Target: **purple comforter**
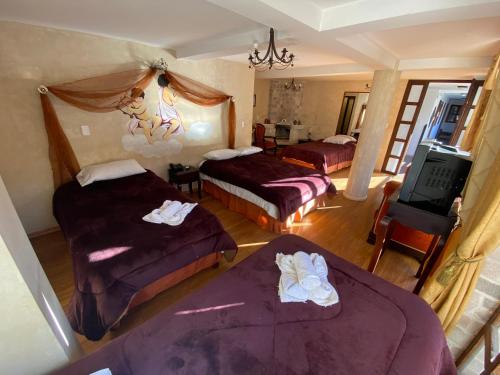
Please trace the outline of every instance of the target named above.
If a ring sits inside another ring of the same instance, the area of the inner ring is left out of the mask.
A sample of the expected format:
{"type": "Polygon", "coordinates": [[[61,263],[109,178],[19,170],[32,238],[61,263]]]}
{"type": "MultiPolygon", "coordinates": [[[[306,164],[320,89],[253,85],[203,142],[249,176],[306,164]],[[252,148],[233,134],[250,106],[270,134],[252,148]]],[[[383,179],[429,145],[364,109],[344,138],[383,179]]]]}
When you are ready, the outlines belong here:
{"type": "Polygon", "coordinates": [[[72,257],[75,283],[75,292],[67,314],[73,329],[93,340],[99,340],[106,332],[125,312],[132,298],[139,290],[158,279],[191,263],[213,252],[236,249],[237,245],[225,231],[216,217],[201,206],[197,205],[180,226],[143,222],[142,217],[162,204],[166,199],[184,202],[191,200],[152,172],[145,173],[113,180],[98,182],[82,188],[76,181],[63,185],[55,192],[53,200],[54,214],[69,244],[72,257]]]}
{"type": "Polygon", "coordinates": [[[339,144],[335,144],[319,141],[287,146],[283,151],[281,155],[284,158],[290,158],[306,162],[313,165],[318,170],[328,173],[329,169],[332,168],[332,172],[344,167],[341,165],[353,160],[356,147],[356,142],[350,142],[343,145],[339,144]]]}
{"type": "Polygon", "coordinates": [[[165,310],[147,322],[115,340],[100,350],[62,370],[59,374],[86,375],[101,368],[109,368],[114,375],[139,374],[354,374],[449,375],[457,373],[439,321],[427,304],[418,297],[375,276],[341,259],[312,243],[297,236],[287,235],[273,241],[197,292],[165,310]],[[324,308],[311,303],[280,303],[277,291],[279,271],[274,262],[277,252],[292,253],[299,250],[321,253],[325,258],[329,268],[329,279],[334,277],[341,302],[340,310],[335,306],[324,308]]]}
{"type": "Polygon", "coordinates": [[[276,206],[279,211],[279,220],[284,221],[302,205],[327,192],[336,193],[335,187],[328,176],[321,172],[284,162],[262,153],[245,156],[224,160],[206,160],[199,169],[202,173],[245,189],[253,193],[276,206]]]}

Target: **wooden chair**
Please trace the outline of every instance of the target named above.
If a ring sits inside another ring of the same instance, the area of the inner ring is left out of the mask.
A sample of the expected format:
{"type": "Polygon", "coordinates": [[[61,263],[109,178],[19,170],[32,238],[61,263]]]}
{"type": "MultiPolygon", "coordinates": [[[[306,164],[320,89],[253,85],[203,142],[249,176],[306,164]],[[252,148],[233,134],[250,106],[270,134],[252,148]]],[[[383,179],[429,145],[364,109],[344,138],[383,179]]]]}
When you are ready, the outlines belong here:
{"type": "MultiPolygon", "coordinates": [[[[435,240],[434,236],[431,235],[397,223],[391,236],[391,243],[392,247],[396,247],[420,258],[424,257],[428,249],[432,247],[435,240]]],[[[371,230],[368,236],[368,242],[374,244],[375,242],[375,229],[379,222],[386,214],[388,207],[388,198],[401,186],[401,182],[389,181],[384,188],[384,195],[379,208],[375,211],[374,220],[371,230]]]]}
{"type": "Polygon", "coordinates": [[[265,134],[266,129],[263,124],[257,123],[254,129],[254,141],[253,145],[259,147],[263,149],[264,153],[267,153],[267,151],[272,151],[276,155],[277,150],[277,146],[276,137],[266,137],[265,134]]]}

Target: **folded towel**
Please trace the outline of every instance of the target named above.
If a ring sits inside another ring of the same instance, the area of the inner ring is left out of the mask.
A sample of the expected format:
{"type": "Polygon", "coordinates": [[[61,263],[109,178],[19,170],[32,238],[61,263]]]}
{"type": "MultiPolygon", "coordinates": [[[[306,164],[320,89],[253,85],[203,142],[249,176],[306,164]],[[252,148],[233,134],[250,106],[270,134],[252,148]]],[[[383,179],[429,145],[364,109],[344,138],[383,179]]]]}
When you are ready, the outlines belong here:
{"type": "Polygon", "coordinates": [[[317,274],[320,278],[321,282],[321,285],[313,290],[309,294],[309,298],[318,305],[325,306],[336,304],[339,300],[338,294],[336,290],[329,282],[327,277],[328,275],[328,268],[324,257],[318,254],[314,253],[310,255],[317,274]]]}
{"type": "Polygon", "coordinates": [[[180,225],[184,220],[187,215],[192,211],[197,204],[198,203],[183,203],[180,208],[175,214],[168,218],[162,215],[163,219],[164,219],[164,223],[168,224],[172,226],[180,225]]]}
{"type": "Polygon", "coordinates": [[[295,268],[300,285],[305,289],[309,291],[314,289],[320,286],[321,282],[320,277],[316,274],[316,270],[312,262],[310,255],[304,252],[300,251],[293,254],[293,259],[295,268]]]}
{"type": "Polygon", "coordinates": [[[160,209],[161,213],[161,215],[164,219],[168,219],[174,216],[182,207],[182,203],[178,201],[174,201],[166,200],[160,209]]]}
{"type": "Polygon", "coordinates": [[[309,254],[302,252],[298,252],[293,255],[285,255],[281,253],[276,254],[276,262],[281,272],[278,288],[278,292],[281,302],[304,302],[310,300],[319,305],[324,306],[329,306],[339,302],[338,293],[328,280],[328,267],[324,258],[320,255],[315,253],[309,254]],[[301,268],[306,284],[313,285],[318,285],[312,289],[306,289],[300,282],[298,268],[301,268]]]}
{"type": "Polygon", "coordinates": [[[280,253],[276,254],[276,263],[281,271],[282,272],[279,284],[279,292],[282,302],[305,302],[308,297],[307,291],[299,284],[293,261],[293,256],[280,253]]]}
{"type": "Polygon", "coordinates": [[[144,216],[142,219],[147,222],[158,224],[162,224],[162,223],[174,226],[182,224],[188,214],[193,210],[197,203],[182,203],[178,201],[174,201],[166,200],[160,208],[154,210],[150,213],[144,216]]]}

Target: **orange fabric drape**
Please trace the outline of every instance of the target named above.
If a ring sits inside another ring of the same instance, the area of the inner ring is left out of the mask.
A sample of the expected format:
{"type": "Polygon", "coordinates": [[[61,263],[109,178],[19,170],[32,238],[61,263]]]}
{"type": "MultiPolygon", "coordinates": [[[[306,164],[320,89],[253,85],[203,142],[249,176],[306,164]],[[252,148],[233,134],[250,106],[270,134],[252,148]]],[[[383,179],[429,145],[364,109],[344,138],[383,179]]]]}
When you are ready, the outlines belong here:
{"type": "Polygon", "coordinates": [[[56,113],[48,96],[42,93],[40,96],[44,117],[45,127],[48,137],[49,151],[49,160],[52,168],[54,185],[56,187],[62,184],[73,180],[74,176],[80,171],[80,167],[72,148],[60,124],[56,113]]]}
{"type": "Polygon", "coordinates": [[[199,105],[208,106],[212,106],[217,105],[229,100],[228,113],[228,142],[229,148],[234,148],[235,142],[236,117],[235,110],[235,105],[231,96],[220,91],[181,75],[167,71],[166,70],[165,74],[170,83],[171,86],[179,95],[187,100],[199,105]]]}
{"type": "Polygon", "coordinates": [[[138,87],[143,89],[147,87],[155,75],[157,70],[152,67],[147,69],[138,69],[105,75],[76,81],[59,85],[48,86],[48,90],[60,99],[83,110],[93,112],[111,112],[117,109],[118,107],[127,105],[127,99],[124,99],[133,87],[138,87]]]}
{"type": "MultiPolygon", "coordinates": [[[[49,92],[65,102],[83,110],[93,112],[111,112],[129,104],[130,99],[129,92],[136,87],[145,89],[157,73],[156,67],[146,69],[137,69],[105,75],[47,87],[49,92]]],[[[79,164],[68,140],[62,129],[49,97],[46,93],[41,93],[41,99],[49,145],[49,157],[52,169],[55,188],[73,179],[80,170],[79,164]]],[[[230,148],[234,148],[235,138],[235,107],[232,97],[222,92],[178,74],[168,72],[164,72],[172,87],[178,95],[195,104],[207,106],[214,106],[229,100],[228,111],[228,143],[230,148]]]]}

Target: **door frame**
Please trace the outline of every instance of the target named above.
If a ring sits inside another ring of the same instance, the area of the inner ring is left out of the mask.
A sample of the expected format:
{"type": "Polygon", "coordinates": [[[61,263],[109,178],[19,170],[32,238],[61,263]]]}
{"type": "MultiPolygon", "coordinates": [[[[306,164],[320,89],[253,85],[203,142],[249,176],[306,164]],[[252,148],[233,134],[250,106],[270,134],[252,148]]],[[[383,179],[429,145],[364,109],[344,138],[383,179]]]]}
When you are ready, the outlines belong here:
{"type": "MultiPolygon", "coordinates": [[[[398,173],[407,150],[416,122],[418,119],[422,105],[430,83],[471,83],[468,93],[470,92],[474,81],[473,79],[469,80],[437,79],[424,80],[418,79],[413,80],[408,80],[408,82],[403,96],[392,132],[388,147],[387,148],[382,167],[382,172],[394,175],[398,173]],[[423,85],[423,87],[418,102],[408,102],[408,98],[413,85],[423,85]],[[416,107],[412,120],[413,121],[401,121],[406,105],[415,105],[416,107]],[[396,138],[399,129],[399,125],[401,123],[410,125],[406,139],[403,140],[396,138]],[[403,149],[400,157],[391,156],[391,152],[395,141],[402,142],[404,143],[403,149]],[[397,158],[399,159],[395,172],[391,172],[386,169],[387,163],[390,157],[397,158]]],[[[461,114],[459,121],[464,117],[461,114]]]]}
{"type": "Polygon", "coordinates": [[[459,117],[450,141],[450,145],[455,146],[459,140],[462,130],[466,130],[466,121],[470,111],[476,109],[474,102],[478,89],[484,85],[484,80],[477,80],[473,79],[466,97],[466,99],[460,110],[459,117]]]}

